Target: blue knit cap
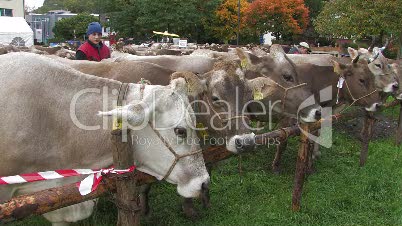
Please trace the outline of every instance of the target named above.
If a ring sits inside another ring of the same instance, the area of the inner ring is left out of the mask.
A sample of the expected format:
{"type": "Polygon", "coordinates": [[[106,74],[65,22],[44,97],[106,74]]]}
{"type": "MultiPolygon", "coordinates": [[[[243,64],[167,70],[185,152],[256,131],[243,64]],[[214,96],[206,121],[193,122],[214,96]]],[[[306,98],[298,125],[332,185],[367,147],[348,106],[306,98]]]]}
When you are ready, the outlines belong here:
{"type": "Polygon", "coordinates": [[[97,22],[92,22],[88,25],[87,34],[88,36],[96,32],[97,33],[103,34],[102,33],[102,29],[101,25],[97,22]]]}

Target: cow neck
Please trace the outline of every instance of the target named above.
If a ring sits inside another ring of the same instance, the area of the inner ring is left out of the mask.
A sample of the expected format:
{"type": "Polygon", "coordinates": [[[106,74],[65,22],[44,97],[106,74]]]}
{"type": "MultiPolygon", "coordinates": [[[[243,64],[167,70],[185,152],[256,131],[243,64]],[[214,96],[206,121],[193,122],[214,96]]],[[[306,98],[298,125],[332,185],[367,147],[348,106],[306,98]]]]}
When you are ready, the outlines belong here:
{"type": "MultiPolygon", "coordinates": [[[[202,100],[206,100],[206,102],[208,106],[218,118],[220,121],[221,125],[235,119],[245,118],[249,119],[249,117],[244,115],[237,115],[225,118],[221,117],[221,115],[222,113],[217,112],[214,107],[209,100],[208,95],[206,95],[206,91],[203,91],[198,97],[198,99],[202,100]]],[[[201,107],[197,104],[195,104],[196,108],[194,110],[196,113],[200,108],[201,107]]]]}
{"type": "MultiPolygon", "coordinates": [[[[170,175],[176,165],[180,159],[186,157],[197,154],[202,153],[202,149],[182,155],[177,154],[166,139],[163,137],[150,121],[148,123],[151,128],[158,137],[166,147],[174,156],[175,159],[165,175],[162,179],[162,180],[166,180],[170,175]]],[[[146,84],[142,79],[139,85],[140,85],[140,101],[142,101],[144,96],[144,92],[146,84]]],[[[124,87],[128,87],[129,83],[122,83],[119,92],[119,97],[120,99],[120,90],[124,89],[124,87]]],[[[121,98],[122,98],[121,102],[126,99],[126,94],[127,88],[125,88],[126,90],[123,94],[121,98]]],[[[119,104],[119,99],[118,101],[119,104]]]]}
{"type": "MultiPolygon", "coordinates": [[[[378,91],[375,89],[371,92],[358,98],[355,98],[352,93],[349,87],[347,80],[341,75],[340,74],[338,82],[339,81],[342,79],[344,79],[344,83],[346,87],[349,97],[351,98],[353,102],[341,111],[340,113],[344,112],[346,110],[352,106],[357,102],[360,100],[364,99],[364,98],[368,97],[378,91]]],[[[338,93],[342,93],[339,90],[343,88],[343,86],[339,85],[338,86],[338,93]]]]}
{"type": "MultiPolygon", "coordinates": [[[[302,87],[307,85],[307,83],[303,83],[293,86],[289,87],[285,87],[278,83],[272,79],[265,75],[264,76],[265,78],[269,78],[274,84],[284,90],[284,94],[281,100],[282,104],[282,113],[286,112],[285,111],[286,102],[288,91],[294,89],[302,87]]],[[[265,84],[264,85],[265,87],[265,84]]]]}

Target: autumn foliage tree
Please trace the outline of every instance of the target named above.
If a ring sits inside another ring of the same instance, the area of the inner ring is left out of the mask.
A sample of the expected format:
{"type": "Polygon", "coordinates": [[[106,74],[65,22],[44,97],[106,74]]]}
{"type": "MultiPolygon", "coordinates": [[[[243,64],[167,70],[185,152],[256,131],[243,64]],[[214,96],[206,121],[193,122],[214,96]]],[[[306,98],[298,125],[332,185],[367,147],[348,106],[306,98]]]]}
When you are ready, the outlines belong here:
{"type": "Polygon", "coordinates": [[[309,17],[309,10],[305,5],[303,0],[256,0],[251,3],[245,12],[245,21],[248,27],[254,27],[256,31],[261,34],[268,31],[273,32],[278,39],[280,35],[286,35],[301,34],[308,25],[309,17]]]}
{"type": "MultiPolygon", "coordinates": [[[[236,34],[238,29],[238,0],[224,0],[218,7],[214,14],[214,18],[206,18],[204,25],[210,32],[214,36],[219,39],[224,40],[225,43],[236,38],[236,34]]],[[[241,6],[240,16],[243,17],[245,13],[248,8],[249,4],[247,0],[240,0],[241,6]]],[[[246,24],[242,23],[240,25],[240,29],[243,29],[246,24]]]]}

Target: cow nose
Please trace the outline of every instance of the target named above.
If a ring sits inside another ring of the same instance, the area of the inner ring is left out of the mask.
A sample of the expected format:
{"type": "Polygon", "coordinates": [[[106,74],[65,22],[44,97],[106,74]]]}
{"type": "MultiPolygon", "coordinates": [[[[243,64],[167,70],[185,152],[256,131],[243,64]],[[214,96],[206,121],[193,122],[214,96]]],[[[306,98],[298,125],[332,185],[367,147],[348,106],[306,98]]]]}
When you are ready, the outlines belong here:
{"type": "Polygon", "coordinates": [[[397,83],[396,83],[392,86],[394,90],[397,90],[399,88],[399,84],[397,83]]]}
{"type": "Polygon", "coordinates": [[[316,120],[320,120],[322,115],[322,114],[320,110],[316,110],[315,114],[315,118],[316,120]]]}
{"type": "Polygon", "coordinates": [[[255,146],[255,140],[254,136],[246,136],[244,137],[240,137],[235,139],[235,146],[238,152],[239,153],[247,151],[253,150],[255,146]]]}
{"type": "Polygon", "coordinates": [[[375,106],[376,110],[378,110],[382,107],[382,103],[376,103],[375,106]]]}

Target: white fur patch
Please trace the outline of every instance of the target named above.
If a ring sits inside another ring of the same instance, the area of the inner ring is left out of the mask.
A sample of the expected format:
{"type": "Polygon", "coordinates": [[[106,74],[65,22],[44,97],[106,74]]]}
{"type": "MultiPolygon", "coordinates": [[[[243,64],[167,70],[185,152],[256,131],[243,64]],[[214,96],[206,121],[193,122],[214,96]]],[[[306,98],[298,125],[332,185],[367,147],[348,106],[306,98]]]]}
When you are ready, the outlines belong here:
{"type": "Polygon", "coordinates": [[[379,103],[376,103],[372,104],[368,109],[366,106],[365,110],[369,112],[375,112],[377,109],[377,105],[378,107],[379,103]]]}
{"type": "Polygon", "coordinates": [[[180,195],[186,198],[195,198],[199,196],[201,191],[201,187],[203,183],[209,183],[210,179],[209,175],[207,174],[202,177],[198,177],[194,179],[193,179],[187,184],[181,185],[180,183],[177,187],[177,191],[179,194],[180,195]]]}
{"type": "Polygon", "coordinates": [[[308,114],[307,117],[300,117],[301,120],[308,123],[315,122],[317,121],[316,116],[316,112],[320,110],[315,109],[311,109],[308,114]]]}
{"type": "Polygon", "coordinates": [[[398,96],[396,97],[398,100],[402,100],[402,93],[398,94],[400,95],[396,95],[398,96]]]}
{"type": "Polygon", "coordinates": [[[248,139],[250,140],[255,138],[255,134],[253,133],[249,133],[251,134],[234,135],[236,136],[231,137],[227,143],[226,144],[226,149],[231,152],[237,154],[238,154],[238,149],[237,151],[236,145],[235,143],[236,139],[244,139],[244,140],[248,139]]]}
{"type": "Polygon", "coordinates": [[[389,84],[388,85],[384,87],[383,92],[387,93],[394,92],[394,86],[396,86],[399,84],[396,82],[389,84]]]}

